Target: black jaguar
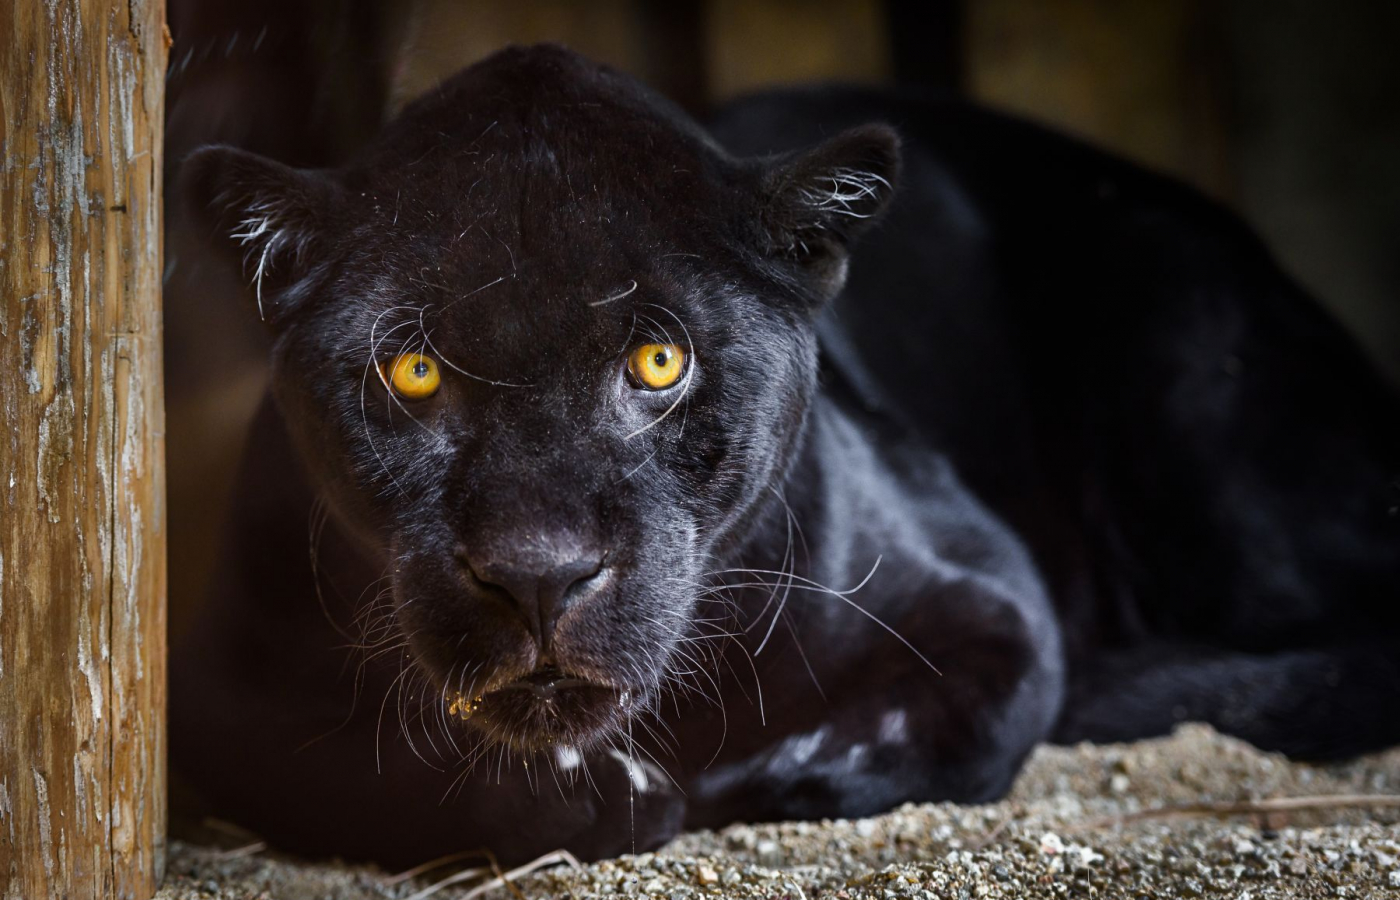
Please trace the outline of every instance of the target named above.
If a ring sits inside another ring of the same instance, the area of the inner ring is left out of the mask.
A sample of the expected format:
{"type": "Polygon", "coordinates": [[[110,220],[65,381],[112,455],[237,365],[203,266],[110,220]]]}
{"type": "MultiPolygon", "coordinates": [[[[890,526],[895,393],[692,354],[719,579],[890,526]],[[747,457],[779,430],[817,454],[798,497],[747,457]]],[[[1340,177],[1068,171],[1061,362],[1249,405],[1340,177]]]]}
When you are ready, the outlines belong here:
{"type": "Polygon", "coordinates": [[[407,108],[360,157],[337,171],[297,171],[231,148],[205,148],[185,163],[183,191],[246,266],[257,308],[275,334],[273,389],[251,436],[222,571],[196,631],[174,651],[174,760],[219,811],[288,849],[402,863],[484,845],[511,862],[561,847],[592,858],[656,845],[683,828],[754,819],[866,815],[908,800],[984,801],[1001,795],[1037,742],[1139,739],[1197,719],[1269,749],[1318,760],[1354,755],[1400,741],[1400,397],[1235,216],[1189,189],[1048,131],[954,101],[842,88],[764,94],[729,107],[707,131],[629,78],[554,46],[507,50],[459,74],[407,108]]]}

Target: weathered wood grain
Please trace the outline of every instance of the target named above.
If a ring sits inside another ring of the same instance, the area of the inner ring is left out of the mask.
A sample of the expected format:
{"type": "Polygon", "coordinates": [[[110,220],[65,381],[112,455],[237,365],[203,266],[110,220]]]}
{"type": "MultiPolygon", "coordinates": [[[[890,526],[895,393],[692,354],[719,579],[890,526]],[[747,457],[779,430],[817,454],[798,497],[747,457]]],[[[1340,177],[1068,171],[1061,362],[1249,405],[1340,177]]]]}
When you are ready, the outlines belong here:
{"type": "Polygon", "coordinates": [[[159,319],[162,101],[166,51],[163,0],[14,0],[0,4],[0,452],[0,898],[148,897],[163,864],[165,805],[164,782],[165,576],[162,462],[163,425],[159,319]]]}

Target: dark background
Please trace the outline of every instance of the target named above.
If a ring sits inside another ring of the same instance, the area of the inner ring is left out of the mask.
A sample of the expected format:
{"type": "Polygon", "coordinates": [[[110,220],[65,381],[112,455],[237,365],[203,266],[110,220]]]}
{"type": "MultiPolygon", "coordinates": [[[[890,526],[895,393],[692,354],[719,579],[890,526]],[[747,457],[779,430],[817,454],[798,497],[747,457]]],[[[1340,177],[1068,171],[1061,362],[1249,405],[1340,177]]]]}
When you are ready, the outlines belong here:
{"type": "Polygon", "coordinates": [[[925,4],[872,0],[674,0],[170,0],[171,58],[167,113],[166,359],[167,363],[171,625],[175,640],[205,587],[247,422],[265,386],[265,338],[244,280],[210,256],[181,206],[177,183],[179,159],[201,143],[228,142],[298,165],[331,166],[353,152],[398,106],[445,76],[507,44],[554,40],[635,74],[701,116],[730,97],[770,85],[840,79],[952,92],[1047,123],[1179,177],[1239,211],[1264,237],[1284,266],[1351,328],[1383,371],[1400,384],[1400,96],[1400,2],[1271,0],[931,0],[925,4]]]}

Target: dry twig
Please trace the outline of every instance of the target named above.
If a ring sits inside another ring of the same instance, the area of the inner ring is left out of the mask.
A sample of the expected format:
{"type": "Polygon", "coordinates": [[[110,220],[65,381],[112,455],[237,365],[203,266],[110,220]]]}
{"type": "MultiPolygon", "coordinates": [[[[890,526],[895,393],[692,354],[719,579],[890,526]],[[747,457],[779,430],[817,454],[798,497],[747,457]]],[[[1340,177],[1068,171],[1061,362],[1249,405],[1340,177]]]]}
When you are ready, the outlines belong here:
{"type": "MultiPolygon", "coordinates": [[[[383,883],[387,885],[395,885],[451,863],[475,857],[491,858],[490,852],[484,849],[460,851],[428,861],[383,879],[383,883]]],[[[471,871],[480,875],[492,870],[487,867],[481,867],[471,871]]]]}
{"type": "MultiPolygon", "coordinates": [[[[553,865],[564,863],[576,869],[583,868],[578,860],[566,850],[556,850],[503,874],[492,860],[493,867],[498,873],[496,877],[467,891],[459,900],[471,900],[483,893],[505,885],[521,900],[525,899],[513,883],[514,879],[553,865]]],[[[410,896],[407,900],[424,900],[442,889],[480,875],[479,869],[454,874],[410,896]]]]}

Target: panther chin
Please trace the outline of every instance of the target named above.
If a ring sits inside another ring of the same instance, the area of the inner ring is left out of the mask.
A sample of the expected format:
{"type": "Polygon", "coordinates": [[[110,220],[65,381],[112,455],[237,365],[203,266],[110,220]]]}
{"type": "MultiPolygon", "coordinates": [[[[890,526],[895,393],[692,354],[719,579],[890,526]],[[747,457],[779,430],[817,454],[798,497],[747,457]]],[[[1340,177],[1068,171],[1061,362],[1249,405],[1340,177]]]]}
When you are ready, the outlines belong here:
{"type": "Polygon", "coordinates": [[[450,697],[447,710],[449,715],[468,724],[493,740],[518,751],[533,752],[566,747],[585,749],[604,740],[619,728],[633,709],[635,694],[631,689],[613,687],[571,675],[553,666],[546,666],[474,698],[459,694],[450,697]]]}

